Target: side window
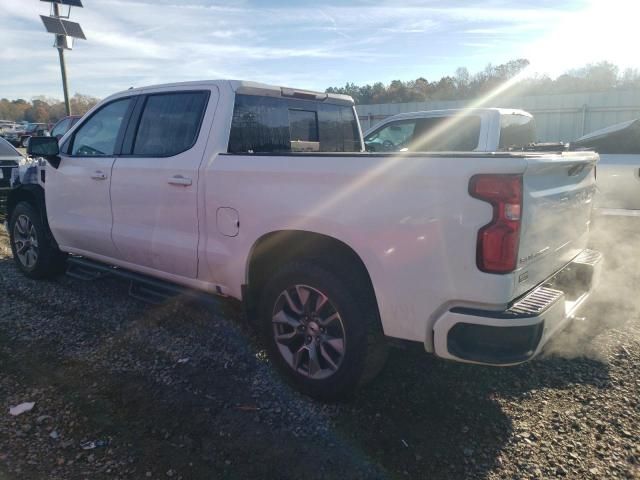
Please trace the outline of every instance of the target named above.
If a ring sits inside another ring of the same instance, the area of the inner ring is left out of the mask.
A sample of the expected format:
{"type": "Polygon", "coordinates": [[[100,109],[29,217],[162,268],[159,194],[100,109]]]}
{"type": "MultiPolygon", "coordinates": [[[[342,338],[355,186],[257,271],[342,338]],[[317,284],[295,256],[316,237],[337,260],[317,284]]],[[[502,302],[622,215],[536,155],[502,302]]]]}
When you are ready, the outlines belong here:
{"type": "Polygon", "coordinates": [[[511,115],[502,115],[500,120],[501,126],[499,144],[499,150],[506,150],[512,147],[522,147],[527,145],[536,141],[535,134],[535,123],[533,118],[525,115],[520,115],[515,114],[511,115]]]}
{"type": "Polygon", "coordinates": [[[369,135],[365,138],[365,143],[367,151],[378,152],[399,151],[408,148],[412,140],[416,126],[416,120],[410,120],[406,121],[401,121],[390,123],[379,130],[369,135]]]}
{"type": "Polygon", "coordinates": [[[114,153],[118,134],[132,98],[127,98],[112,102],[102,108],[84,123],[75,134],[71,146],[71,155],[78,156],[92,156],[113,155],[114,153]]]}
{"type": "Polygon", "coordinates": [[[203,115],[207,104],[208,92],[177,92],[156,94],[148,96],[139,122],[133,148],[133,154],[144,156],[172,156],[190,149],[194,145],[198,135],[203,115]]]}
{"type": "Polygon", "coordinates": [[[478,146],[481,127],[481,122],[480,117],[473,115],[424,118],[419,120],[414,133],[414,138],[409,150],[414,151],[437,152],[467,152],[475,150],[478,146]]]}
{"type": "Polygon", "coordinates": [[[58,123],[53,129],[51,132],[51,136],[62,136],[67,132],[71,125],[71,120],[70,118],[66,118],[58,123]]]}

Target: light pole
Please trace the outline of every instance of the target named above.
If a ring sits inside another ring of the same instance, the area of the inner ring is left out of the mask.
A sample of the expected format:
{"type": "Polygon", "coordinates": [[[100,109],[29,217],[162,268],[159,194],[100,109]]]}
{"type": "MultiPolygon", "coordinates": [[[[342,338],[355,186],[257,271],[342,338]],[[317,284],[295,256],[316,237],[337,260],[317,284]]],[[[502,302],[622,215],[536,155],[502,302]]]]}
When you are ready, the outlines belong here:
{"type": "Polygon", "coordinates": [[[40,0],[51,3],[51,10],[49,16],[40,15],[47,32],[51,33],[55,35],[55,41],[53,46],[58,50],[62,79],[66,115],[71,115],[70,103],[64,54],[65,49],[72,49],[74,38],[86,39],[80,24],[68,20],[70,14],[71,6],[83,7],[81,0],[40,0]],[[60,5],[64,5],[68,7],[67,15],[65,16],[60,14],[60,5]]]}

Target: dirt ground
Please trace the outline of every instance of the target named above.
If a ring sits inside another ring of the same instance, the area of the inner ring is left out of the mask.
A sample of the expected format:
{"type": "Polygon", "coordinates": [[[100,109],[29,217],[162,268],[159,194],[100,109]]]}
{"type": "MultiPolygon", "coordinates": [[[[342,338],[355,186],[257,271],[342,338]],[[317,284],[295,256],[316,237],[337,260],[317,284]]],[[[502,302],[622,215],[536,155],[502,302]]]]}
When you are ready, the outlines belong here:
{"type": "Polygon", "coordinates": [[[251,329],[231,305],[213,307],[179,299],[152,307],[128,297],[126,282],[108,278],[86,283],[63,275],[54,281],[34,282],[20,275],[11,260],[5,231],[0,235],[0,287],[4,293],[0,314],[0,421],[0,479],[215,479],[476,478],[499,479],[528,478],[640,478],[640,325],[637,294],[638,274],[634,265],[639,237],[628,234],[622,243],[606,234],[599,244],[609,256],[602,287],[581,314],[587,319],[561,335],[541,358],[521,366],[502,369],[462,365],[438,360],[417,349],[394,350],[381,376],[345,404],[324,405],[297,394],[274,373],[251,329]],[[32,410],[17,416],[9,416],[9,408],[24,402],[36,402],[32,410]]]}

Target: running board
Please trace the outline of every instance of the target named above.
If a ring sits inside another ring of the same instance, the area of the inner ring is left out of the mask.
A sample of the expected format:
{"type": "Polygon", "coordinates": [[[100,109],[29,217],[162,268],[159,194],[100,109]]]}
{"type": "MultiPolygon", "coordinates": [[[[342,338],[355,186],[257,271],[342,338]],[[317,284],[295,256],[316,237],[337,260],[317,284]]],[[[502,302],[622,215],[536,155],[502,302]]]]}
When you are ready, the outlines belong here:
{"type": "Polygon", "coordinates": [[[92,281],[107,276],[108,272],[101,271],[86,265],[69,260],[66,271],[66,275],[79,280],[86,281],[92,281]]]}
{"type": "Polygon", "coordinates": [[[198,291],[136,273],[114,266],[108,265],[81,257],[69,256],[68,261],[67,275],[82,280],[93,280],[113,275],[130,281],[129,295],[137,300],[156,305],[180,296],[208,303],[220,308],[224,302],[224,298],[216,295],[198,291]]]}

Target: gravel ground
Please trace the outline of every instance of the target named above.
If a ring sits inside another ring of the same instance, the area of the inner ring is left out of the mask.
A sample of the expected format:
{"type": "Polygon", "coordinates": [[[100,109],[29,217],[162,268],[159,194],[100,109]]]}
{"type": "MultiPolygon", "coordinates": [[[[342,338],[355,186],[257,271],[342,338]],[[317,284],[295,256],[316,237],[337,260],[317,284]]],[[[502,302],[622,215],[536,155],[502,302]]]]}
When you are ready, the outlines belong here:
{"type": "Polygon", "coordinates": [[[543,357],[523,366],[501,369],[461,365],[432,358],[417,349],[395,350],[380,377],[345,404],[323,405],[293,392],[272,370],[261,347],[233,305],[207,306],[180,299],[151,307],[127,297],[127,283],[113,278],[84,282],[63,276],[53,281],[33,282],[20,275],[12,263],[5,233],[0,234],[0,286],[6,294],[0,308],[0,396],[5,410],[0,413],[0,479],[89,479],[350,478],[640,478],[640,324],[634,287],[639,279],[632,261],[639,236],[626,232],[624,245],[606,241],[608,233],[595,241],[609,256],[602,287],[582,313],[588,318],[557,338],[543,357]],[[15,417],[8,414],[9,408],[24,402],[36,402],[32,410],[15,417]],[[94,449],[82,449],[88,441],[98,442],[94,449]]]}

